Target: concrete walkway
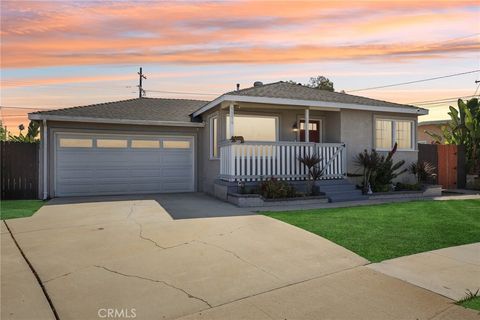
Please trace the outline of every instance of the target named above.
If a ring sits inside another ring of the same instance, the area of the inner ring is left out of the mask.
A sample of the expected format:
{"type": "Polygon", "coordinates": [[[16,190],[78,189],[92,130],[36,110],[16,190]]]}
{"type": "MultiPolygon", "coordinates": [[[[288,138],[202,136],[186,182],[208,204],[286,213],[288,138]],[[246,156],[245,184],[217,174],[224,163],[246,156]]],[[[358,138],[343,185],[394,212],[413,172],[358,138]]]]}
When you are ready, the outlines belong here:
{"type": "Polygon", "coordinates": [[[383,262],[369,265],[368,267],[372,269],[393,277],[400,279],[437,293],[457,301],[465,297],[469,289],[472,293],[480,289],[480,243],[465,245],[441,249],[384,261],[383,262]]]}
{"type": "Polygon", "coordinates": [[[0,319],[38,319],[40,320],[55,319],[54,315],[42,290],[34,275],[15,244],[3,221],[1,222],[1,307],[0,319]]]}
{"type": "MultiPolygon", "coordinates": [[[[157,200],[122,197],[106,198],[60,199],[50,202],[29,218],[13,219],[6,222],[22,250],[36,271],[60,319],[98,319],[102,309],[111,308],[131,314],[133,308],[138,319],[373,319],[480,319],[477,312],[454,305],[453,300],[366,267],[367,260],[323,238],[277,220],[260,215],[227,216],[238,214],[225,210],[222,217],[175,220],[157,200]]],[[[25,279],[16,280],[13,273],[5,273],[2,264],[2,320],[5,310],[22,309],[19,300],[26,304],[47,306],[35,286],[35,279],[31,273],[29,286],[18,286],[12,290],[3,290],[4,281],[9,288],[28,280],[29,269],[25,269],[25,279]]],[[[35,318],[41,317],[41,311],[36,312],[35,318]]],[[[217,208],[217,214],[221,215],[223,209],[217,208]]],[[[2,263],[5,254],[2,246],[2,263]]],[[[15,263],[21,265],[22,259],[15,263]]]]}

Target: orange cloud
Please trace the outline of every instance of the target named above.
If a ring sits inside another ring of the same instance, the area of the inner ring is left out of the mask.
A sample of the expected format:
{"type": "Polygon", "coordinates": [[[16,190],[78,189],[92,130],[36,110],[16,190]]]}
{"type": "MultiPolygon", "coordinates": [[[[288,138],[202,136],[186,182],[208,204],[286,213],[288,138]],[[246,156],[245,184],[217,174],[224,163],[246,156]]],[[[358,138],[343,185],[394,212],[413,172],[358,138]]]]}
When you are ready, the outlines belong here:
{"type": "Polygon", "coordinates": [[[470,52],[479,48],[473,43],[461,43],[417,50],[418,43],[431,41],[431,31],[428,26],[438,26],[471,33],[471,26],[475,25],[478,13],[478,3],[473,1],[327,1],[301,1],[169,2],[81,2],[77,3],[50,1],[2,1],[2,68],[22,68],[52,66],[148,62],[208,63],[249,62],[255,63],[309,61],[321,59],[357,59],[370,57],[412,59],[445,56],[452,52],[470,52]],[[411,32],[400,38],[399,31],[414,28],[416,33],[415,41],[411,36],[411,32]],[[373,41],[378,35],[383,41],[373,41]],[[377,44],[373,45],[357,44],[369,42],[377,44]]]}

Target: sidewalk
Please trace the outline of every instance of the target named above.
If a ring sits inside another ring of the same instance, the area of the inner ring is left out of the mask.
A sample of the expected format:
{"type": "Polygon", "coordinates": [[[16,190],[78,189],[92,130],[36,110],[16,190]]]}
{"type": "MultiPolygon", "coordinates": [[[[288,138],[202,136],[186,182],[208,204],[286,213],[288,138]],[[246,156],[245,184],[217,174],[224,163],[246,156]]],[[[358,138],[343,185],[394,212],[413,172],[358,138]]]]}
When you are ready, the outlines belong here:
{"type": "Polygon", "coordinates": [[[384,261],[380,263],[372,264],[367,267],[385,274],[408,282],[418,286],[437,293],[457,301],[465,297],[467,290],[474,292],[480,288],[480,243],[459,246],[431,251],[384,261]]]}
{"type": "Polygon", "coordinates": [[[15,244],[3,221],[1,221],[1,313],[0,318],[5,320],[10,319],[55,319],[54,315],[45,297],[43,292],[34,275],[15,244]]]}

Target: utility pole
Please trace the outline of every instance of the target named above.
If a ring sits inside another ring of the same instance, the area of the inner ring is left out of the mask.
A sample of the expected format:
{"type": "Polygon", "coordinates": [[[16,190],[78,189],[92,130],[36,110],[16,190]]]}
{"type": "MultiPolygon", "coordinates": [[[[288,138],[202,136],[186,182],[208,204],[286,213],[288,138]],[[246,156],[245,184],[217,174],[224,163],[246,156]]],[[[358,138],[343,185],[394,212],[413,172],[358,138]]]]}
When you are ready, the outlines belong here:
{"type": "Polygon", "coordinates": [[[139,92],[139,98],[141,98],[145,95],[145,91],[142,86],[142,83],[143,79],[147,79],[145,75],[143,75],[142,71],[142,67],[140,67],[140,71],[138,72],[139,78],[139,86],[138,84],[139,92]]]}

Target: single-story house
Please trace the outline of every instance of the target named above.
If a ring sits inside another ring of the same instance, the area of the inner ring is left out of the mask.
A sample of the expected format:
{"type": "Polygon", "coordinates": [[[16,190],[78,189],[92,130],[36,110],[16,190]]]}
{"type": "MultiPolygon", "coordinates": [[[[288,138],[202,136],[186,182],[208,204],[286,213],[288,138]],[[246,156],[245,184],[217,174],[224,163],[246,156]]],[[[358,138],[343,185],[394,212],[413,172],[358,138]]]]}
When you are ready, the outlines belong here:
{"type": "Polygon", "coordinates": [[[143,98],[31,113],[29,119],[41,122],[40,186],[41,198],[71,196],[204,191],[213,194],[217,182],[236,184],[240,181],[254,182],[271,176],[289,180],[301,180],[307,177],[306,169],[299,164],[298,157],[309,152],[317,152],[322,158],[325,174],[323,179],[346,179],[348,173],[359,172],[353,161],[354,156],[365,149],[390,150],[394,143],[398,143],[397,158],[411,162],[417,160],[417,118],[429,111],[413,106],[394,103],[341,93],[324,91],[286,82],[263,84],[257,81],[252,87],[226,93],[211,101],[203,101],[182,99],[143,98]],[[243,136],[244,143],[230,141],[231,136],[243,136]]]}
{"type": "Polygon", "coordinates": [[[423,121],[419,122],[417,129],[418,141],[418,143],[426,144],[430,144],[435,143],[435,139],[433,139],[430,135],[426,133],[427,131],[431,133],[438,134],[439,136],[443,136],[441,128],[445,126],[449,123],[450,120],[446,119],[444,120],[439,120],[423,121]]]}

